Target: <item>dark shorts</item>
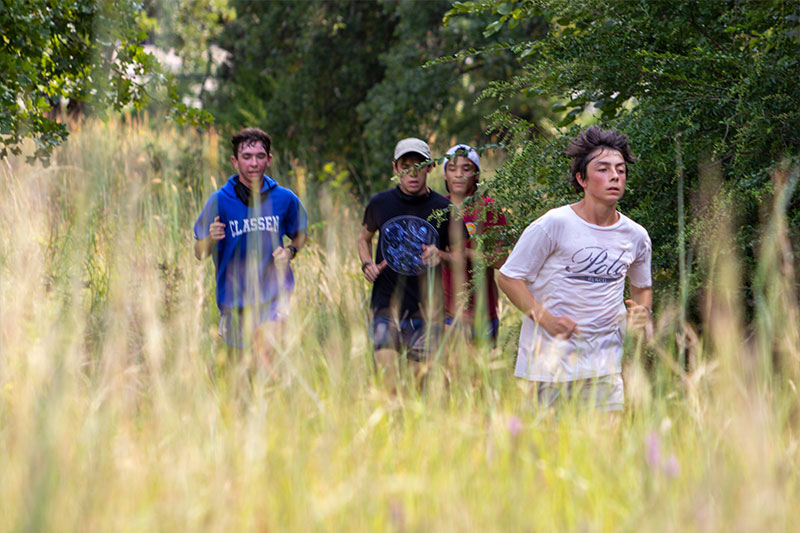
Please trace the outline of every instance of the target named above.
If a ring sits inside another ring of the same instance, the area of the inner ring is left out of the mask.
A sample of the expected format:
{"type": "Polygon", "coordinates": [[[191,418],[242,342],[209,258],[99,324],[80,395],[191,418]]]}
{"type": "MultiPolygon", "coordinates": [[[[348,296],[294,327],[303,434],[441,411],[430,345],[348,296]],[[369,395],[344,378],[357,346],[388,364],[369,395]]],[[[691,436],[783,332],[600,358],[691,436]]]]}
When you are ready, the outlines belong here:
{"type": "Polygon", "coordinates": [[[496,344],[499,330],[499,318],[494,318],[476,327],[474,321],[462,321],[454,326],[455,320],[448,315],[445,320],[446,325],[456,327],[467,332],[469,339],[476,341],[480,340],[489,341],[492,345],[496,344]]]}
{"type": "Polygon", "coordinates": [[[372,338],[374,349],[392,349],[398,351],[406,350],[408,359],[419,362],[427,360],[437,347],[441,336],[442,326],[434,324],[428,326],[420,316],[413,316],[408,318],[398,319],[384,312],[378,311],[373,315],[372,332],[372,338]]]}
{"type": "Polygon", "coordinates": [[[242,348],[246,337],[248,320],[250,320],[253,328],[257,328],[261,324],[268,322],[276,322],[284,320],[286,318],[280,313],[278,301],[276,300],[257,307],[237,308],[224,308],[220,310],[221,315],[219,329],[219,335],[227,345],[236,348],[242,348]]]}

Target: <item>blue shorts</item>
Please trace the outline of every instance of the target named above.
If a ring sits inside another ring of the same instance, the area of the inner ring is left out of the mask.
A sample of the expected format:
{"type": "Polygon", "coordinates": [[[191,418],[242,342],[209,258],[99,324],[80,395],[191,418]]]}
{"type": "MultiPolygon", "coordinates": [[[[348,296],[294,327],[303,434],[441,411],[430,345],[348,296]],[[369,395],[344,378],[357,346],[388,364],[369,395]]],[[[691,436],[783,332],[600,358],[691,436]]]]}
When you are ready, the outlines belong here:
{"type": "MultiPolygon", "coordinates": [[[[470,321],[466,323],[462,320],[461,324],[455,326],[468,331],[470,340],[489,340],[493,345],[496,343],[499,331],[499,318],[494,318],[486,322],[482,323],[482,327],[476,328],[474,321],[470,321]],[[467,323],[469,324],[469,328],[467,330],[467,323]]],[[[452,327],[456,321],[451,317],[446,315],[445,324],[452,327]]]]}
{"type": "Polygon", "coordinates": [[[372,338],[374,349],[392,349],[397,351],[406,350],[408,359],[418,362],[426,360],[437,347],[441,334],[441,326],[433,325],[427,325],[421,317],[417,316],[402,319],[398,319],[381,312],[376,312],[373,318],[372,331],[372,338]]]}
{"type": "Polygon", "coordinates": [[[286,318],[280,313],[278,301],[276,300],[257,307],[227,308],[220,308],[221,315],[219,327],[219,335],[229,347],[242,348],[244,344],[247,321],[251,320],[253,329],[266,322],[277,322],[282,321],[286,318]]]}

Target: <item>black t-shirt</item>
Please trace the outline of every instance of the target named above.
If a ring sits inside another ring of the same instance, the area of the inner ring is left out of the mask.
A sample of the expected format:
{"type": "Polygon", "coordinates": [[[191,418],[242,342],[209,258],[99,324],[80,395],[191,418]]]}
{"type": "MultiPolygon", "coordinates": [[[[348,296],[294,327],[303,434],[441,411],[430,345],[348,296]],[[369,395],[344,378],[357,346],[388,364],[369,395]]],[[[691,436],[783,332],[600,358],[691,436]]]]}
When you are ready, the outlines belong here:
{"type": "MultiPolygon", "coordinates": [[[[450,201],[441,195],[432,191],[420,196],[408,196],[397,187],[372,196],[366,208],[363,223],[370,232],[380,231],[375,256],[375,263],[379,264],[384,260],[385,230],[396,225],[398,220],[420,227],[429,227],[418,220],[420,219],[433,226],[437,234],[433,237],[438,243],[438,247],[443,250],[450,246],[450,201]]],[[[373,311],[383,311],[397,306],[400,318],[418,315],[430,292],[435,296],[433,304],[438,308],[425,314],[429,316],[438,315],[442,304],[442,287],[439,268],[435,269],[431,277],[426,270],[418,275],[405,275],[394,270],[387,264],[373,285],[371,304],[373,311]],[[432,291],[429,290],[428,282],[433,284],[432,291]]],[[[461,235],[468,235],[465,226],[461,235]]],[[[390,265],[399,266],[389,258],[390,265]]]]}

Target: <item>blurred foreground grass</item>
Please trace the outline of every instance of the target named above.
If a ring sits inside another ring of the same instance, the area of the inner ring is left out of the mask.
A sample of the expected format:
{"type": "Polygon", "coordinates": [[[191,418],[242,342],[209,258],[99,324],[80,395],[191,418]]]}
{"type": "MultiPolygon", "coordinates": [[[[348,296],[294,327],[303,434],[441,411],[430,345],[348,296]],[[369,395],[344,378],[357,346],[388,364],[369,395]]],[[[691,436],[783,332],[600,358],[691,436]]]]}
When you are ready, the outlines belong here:
{"type": "MultiPolygon", "coordinates": [[[[780,199],[765,238],[754,332],[742,326],[734,259],[719,245],[708,252],[714,278],[708,280],[706,326],[700,339],[678,323],[679,312],[662,306],[655,344],[643,352],[631,341],[626,362],[627,412],[616,430],[598,414],[566,412],[556,419],[534,410],[526,386],[512,377],[516,315],[506,307],[500,348],[494,351],[457,349],[448,387],[437,365],[423,394],[407,389],[394,399],[374,382],[366,324],[368,288],[360,273],[354,245],[363,206],[339,190],[333,191],[277,162],[276,178],[297,188],[312,213],[312,241],[294,263],[297,285],[285,344],[279,348],[278,379],[249,371],[251,360],[228,361],[217,337],[211,261],[200,263],[193,258],[191,228],[204,198],[229,175],[224,140],[134,125],[89,122],[55,155],[52,167],[28,166],[20,160],[0,162],[0,529],[69,531],[238,530],[693,530],[796,531],[800,527],[798,361],[800,352],[795,283],[781,224],[780,199]],[[674,363],[681,346],[691,351],[692,371],[684,374],[674,363]]],[[[725,243],[724,227],[708,242],[725,243]]]]}

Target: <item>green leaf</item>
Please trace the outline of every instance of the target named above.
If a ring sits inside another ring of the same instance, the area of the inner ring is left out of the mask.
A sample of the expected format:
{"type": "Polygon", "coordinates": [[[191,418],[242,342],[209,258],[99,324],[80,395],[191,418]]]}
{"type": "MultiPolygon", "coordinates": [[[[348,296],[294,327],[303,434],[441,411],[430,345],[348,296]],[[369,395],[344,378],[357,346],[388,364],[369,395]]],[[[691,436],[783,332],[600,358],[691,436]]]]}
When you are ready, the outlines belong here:
{"type": "Polygon", "coordinates": [[[510,2],[506,2],[504,3],[499,5],[496,9],[497,13],[501,15],[508,15],[512,12],[513,8],[513,6],[510,2]]]}
{"type": "Polygon", "coordinates": [[[503,26],[503,22],[500,20],[496,20],[487,26],[483,34],[484,37],[489,37],[494,34],[498,32],[503,26]]]}

